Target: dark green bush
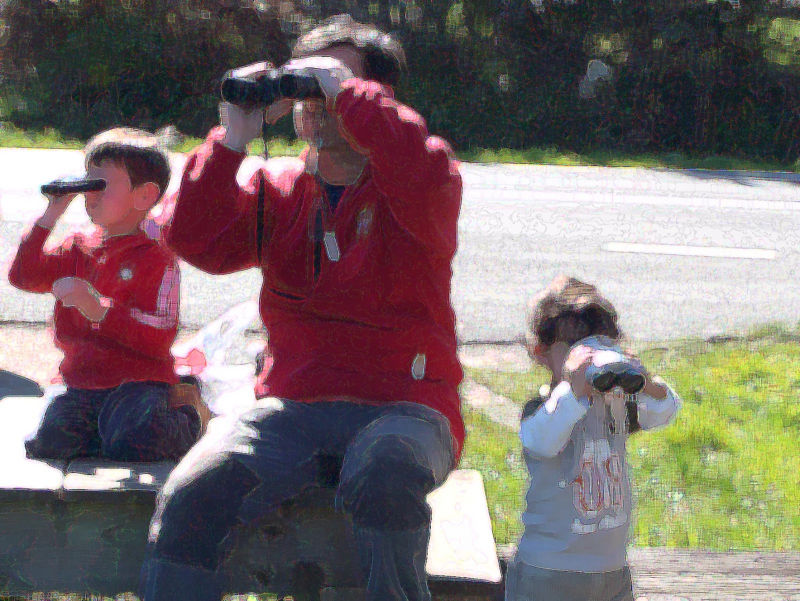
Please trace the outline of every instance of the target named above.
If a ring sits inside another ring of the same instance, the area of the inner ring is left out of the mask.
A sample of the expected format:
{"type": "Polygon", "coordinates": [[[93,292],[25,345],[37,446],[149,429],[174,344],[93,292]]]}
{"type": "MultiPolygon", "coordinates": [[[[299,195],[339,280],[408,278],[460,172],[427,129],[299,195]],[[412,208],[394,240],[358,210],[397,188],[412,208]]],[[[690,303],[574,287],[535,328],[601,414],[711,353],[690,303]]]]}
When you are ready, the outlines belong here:
{"type": "MultiPolygon", "coordinates": [[[[792,163],[800,156],[800,57],[796,50],[800,32],[800,11],[770,1],[638,0],[576,0],[570,3],[545,0],[540,10],[534,2],[519,0],[295,0],[0,0],[4,4],[0,43],[0,117],[26,128],[54,127],[66,135],[84,138],[103,128],[124,123],[153,129],[171,123],[187,134],[202,135],[216,120],[218,78],[227,68],[267,57],[277,63],[287,59],[296,33],[322,17],[344,11],[396,34],[406,48],[410,70],[399,87],[398,96],[418,108],[434,131],[460,147],[519,148],[534,146],[581,152],[609,149],[634,152],[679,151],[697,155],[722,154],[792,163]],[[588,100],[579,98],[578,87],[589,59],[600,58],[614,69],[613,83],[588,100]]],[[[289,134],[291,125],[284,122],[276,133],[289,134]]]]}

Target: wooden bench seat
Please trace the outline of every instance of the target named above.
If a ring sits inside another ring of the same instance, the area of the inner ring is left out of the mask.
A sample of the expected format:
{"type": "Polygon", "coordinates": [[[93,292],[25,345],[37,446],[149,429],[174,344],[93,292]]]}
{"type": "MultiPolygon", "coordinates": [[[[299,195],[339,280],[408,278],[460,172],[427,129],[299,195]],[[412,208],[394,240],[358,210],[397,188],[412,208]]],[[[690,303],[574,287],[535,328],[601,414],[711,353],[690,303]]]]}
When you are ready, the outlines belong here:
{"type": "MultiPolygon", "coordinates": [[[[48,463],[26,459],[22,445],[25,437],[34,431],[47,401],[41,398],[10,397],[0,401],[0,559],[0,593],[25,594],[37,591],[88,592],[112,595],[135,590],[144,553],[148,526],[157,492],[173,467],[173,463],[116,463],[88,459],[48,463]]],[[[296,599],[317,599],[322,588],[326,588],[326,601],[336,599],[336,591],[349,591],[351,597],[363,584],[357,568],[349,517],[333,511],[333,489],[315,488],[288,502],[275,513],[235,536],[236,543],[222,562],[233,576],[237,592],[269,592],[295,595],[296,599]]],[[[458,470],[428,498],[434,515],[426,569],[436,598],[502,598],[501,572],[494,544],[482,480],[477,470],[458,470]]]]}

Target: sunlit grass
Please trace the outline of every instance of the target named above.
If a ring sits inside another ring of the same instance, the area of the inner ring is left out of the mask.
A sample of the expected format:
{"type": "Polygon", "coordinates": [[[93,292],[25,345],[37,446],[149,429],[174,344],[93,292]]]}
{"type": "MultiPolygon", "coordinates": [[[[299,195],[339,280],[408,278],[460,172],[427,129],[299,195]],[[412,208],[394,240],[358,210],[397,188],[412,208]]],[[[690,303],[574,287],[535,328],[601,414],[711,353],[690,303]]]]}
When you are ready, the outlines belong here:
{"type": "Polygon", "coordinates": [[[459,158],[468,162],[487,163],[535,164],[566,166],[595,166],[674,169],[739,170],[778,171],[788,171],[792,172],[800,170],[800,164],[785,165],[774,162],[723,156],[691,156],[677,152],[652,154],[640,153],[628,153],[612,150],[605,150],[581,154],[549,148],[533,148],[520,150],[475,148],[458,152],[459,158]]]}
{"type": "MultiPolygon", "coordinates": [[[[686,169],[784,171],[800,171],[800,164],[787,165],[771,162],[720,156],[692,157],[682,153],[634,154],[611,150],[579,154],[549,147],[517,150],[504,148],[496,149],[479,148],[459,150],[455,153],[461,161],[483,163],[532,164],[570,166],[593,166],[686,169]]],[[[41,131],[23,130],[5,122],[0,122],[0,147],[75,149],[82,149],[86,141],[63,137],[56,129],[48,128],[41,131]]],[[[270,156],[298,156],[307,145],[298,139],[272,138],[268,143],[270,156]]],[[[189,152],[202,143],[202,138],[187,136],[170,150],[183,153],[189,152]]],[[[263,155],[263,141],[258,139],[248,144],[248,153],[263,155]]]]}

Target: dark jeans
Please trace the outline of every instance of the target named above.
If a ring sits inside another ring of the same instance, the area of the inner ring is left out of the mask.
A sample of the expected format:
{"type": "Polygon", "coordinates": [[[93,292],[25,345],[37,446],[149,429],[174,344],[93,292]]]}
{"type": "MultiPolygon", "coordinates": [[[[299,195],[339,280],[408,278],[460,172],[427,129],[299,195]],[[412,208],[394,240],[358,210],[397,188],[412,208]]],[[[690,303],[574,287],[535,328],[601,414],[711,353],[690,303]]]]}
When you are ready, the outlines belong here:
{"type": "Polygon", "coordinates": [[[630,569],[627,565],[623,569],[610,572],[596,573],[550,570],[529,566],[514,559],[509,565],[506,576],[505,601],[634,601],[634,596],[630,569]]]}
{"type": "Polygon", "coordinates": [[[442,483],[454,466],[453,441],[446,417],[420,404],[403,403],[375,406],[344,402],[302,403],[269,398],[260,400],[256,408],[209,431],[173,471],[160,493],[149,534],[150,556],[143,569],[140,596],[146,601],[165,601],[179,598],[189,601],[218,601],[225,587],[225,576],[217,569],[228,535],[235,526],[248,523],[274,510],[280,503],[317,484],[321,461],[342,463],[336,497],[337,507],[351,514],[369,601],[430,601],[425,566],[431,515],[425,496],[442,483]]]}
{"type": "Polygon", "coordinates": [[[191,407],[169,408],[168,403],[169,384],[145,382],[130,382],[111,389],[95,390],[69,389],[63,394],[55,398],[48,406],[35,436],[24,443],[29,458],[69,460],[80,457],[102,457],[119,461],[155,461],[180,459],[197,440],[200,429],[200,420],[196,410],[191,407]]]}

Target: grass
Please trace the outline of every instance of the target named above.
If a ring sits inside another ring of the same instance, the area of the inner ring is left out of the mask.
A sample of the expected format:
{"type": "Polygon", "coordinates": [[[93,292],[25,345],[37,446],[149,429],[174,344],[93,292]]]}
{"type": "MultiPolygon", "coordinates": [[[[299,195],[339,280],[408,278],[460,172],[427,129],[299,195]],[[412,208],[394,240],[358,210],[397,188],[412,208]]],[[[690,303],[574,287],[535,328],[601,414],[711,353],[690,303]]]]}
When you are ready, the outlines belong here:
{"type": "Polygon", "coordinates": [[[4,122],[0,122],[0,147],[33,148],[68,149],[82,149],[85,143],[76,139],[63,137],[59,132],[51,128],[46,128],[41,131],[32,131],[19,129],[10,124],[4,122]]]}
{"type": "Polygon", "coordinates": [[[738,170],[773,171],[800,171],[800,164],[787,165],[774,162],[723,156],[692,156],[677,152],[653,153],[627,153],[611,150],[596,151],[582,154],[550,148],[533,148],[522,150],[477,148],[459,152],[459,158],[465,161],[483,163],[539,164],[567,166],[595,166],[675,169],[738,170]]]}
{"type": "MultiPolygon", "coordinates": [[[[742,550],[800,551],[800,455],[797,451],[800,428],[800,346],[786,340],[788,329],[769,327],[741,339],[709,344],[683,340],[640,353],[653,372],[663,375],[685,401],[675,421],[665,429],[637,434],[629,440],[628,451],[635,505],[632,541],[633,545],[742,550]]],[[[521,533],[519,518],[528,481],[516,435],[471,410],[466,412],[468,436],[462,465],[480,470],[484,477],[497,544],[515,542],[521,533]]],[[[521,404],[548,378],[541,370],[528,374],[467,369],[468,376],[521,404]]]]}
{"type": "MultiPolygon", "coordinates": [[[[800,171],[800,163],[785,166],[779,163],[722,156],[689,156],[682,153],[634,154],[612,151],[602,151],[580,154],[549,148],[532,148],[523,150],[474,148],[456,152],[461,161],[483,163],[535,164],[570,166],[595,166],[682,169],[743,170],[776,171],[800,171]]],[[[36,131],[22,130],[8,123],[0,123],[0,147],[75,149],[82,149],[86,141],[65,137],[52,128],[36,131]]],[[[269,156],[298,156],[306,144],[295,139],[275,138],[269,141],[269,156]]],[[[176,152],[189,152],[203,141],[199,138],[187,137],[172,150],[176,152]]],[[[263,154],[263,142],[257,139],[248,146],[250,154],[263,154]]]]}
{"type": "MultiPolygon", "coordinates": [[[[303,142],[295,139],[291,140],[284,138],[273,138],[268,141],[269,156],[298,156],[307,145],[303,142]]],[[[171,150],[176,152],[187,153],[191,151],[203,142],[201,138],[186,137],[183,142],[171,150]]],[[[262,140],[258,139],[251,142],[248,146],[248,154],[262,155],[264,151],[264,144],[262,140]]]]}

